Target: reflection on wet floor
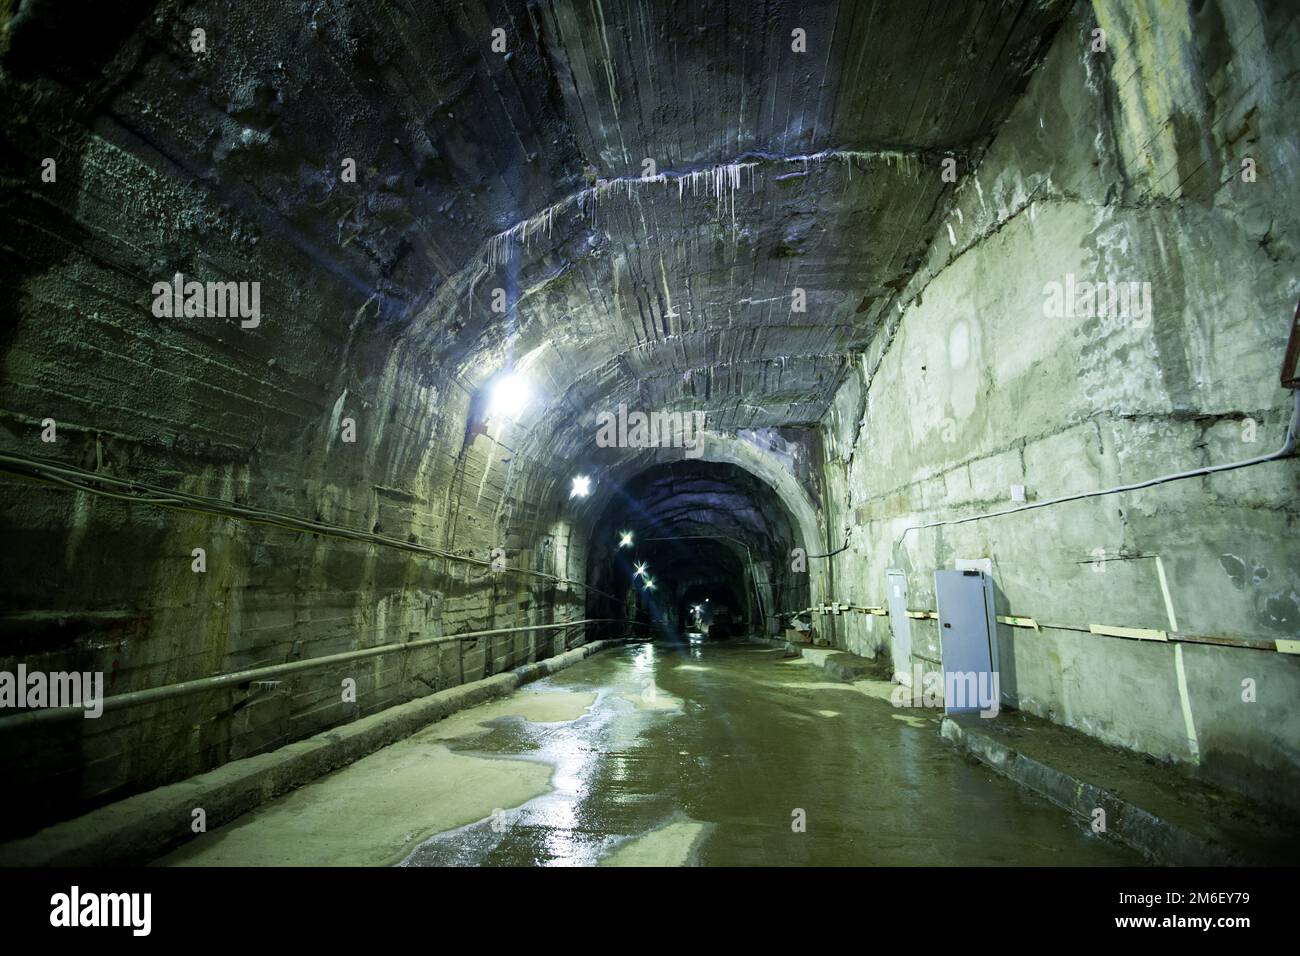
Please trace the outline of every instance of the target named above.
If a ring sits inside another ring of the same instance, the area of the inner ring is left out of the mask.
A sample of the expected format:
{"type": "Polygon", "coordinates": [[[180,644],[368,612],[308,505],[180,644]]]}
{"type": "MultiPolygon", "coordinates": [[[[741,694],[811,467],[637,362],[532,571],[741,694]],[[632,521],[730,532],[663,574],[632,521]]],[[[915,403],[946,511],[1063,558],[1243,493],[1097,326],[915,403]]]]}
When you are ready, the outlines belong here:
{"type": "Polygon", "coordinates": [[[784,865],[1137,864],[1136,856],[1099,840],[1063,811],[1027,794],[979,765],[967,763],[937,737],[935,714],[891,707],[887,687],[831,682],[806,664],[759,645],[696,642],[639,644],[603,653],[545,681],[541,691],[595,692],[595,702],[586,714],[568,722],[540,723],[504,715],[449,743],[458,754],[546,763],[553,768],[550,791],[514,808],[498,808],[487,818],[427,839],[407,856],[403,865],[563,865],[624,864],[784,865]]]}
{"type": "Polygon", "coordinates": [[[457,713],[199,837],[158,862],[164,865],[770,865],[1137,864],[1137,856],[1102,841],[1061,811],[961,756],[938,738],[935,712],[894,708],[885,681],[836,682],[806,662],[762,645],[683,640],[616,647],[503,698],[457,713]]]}

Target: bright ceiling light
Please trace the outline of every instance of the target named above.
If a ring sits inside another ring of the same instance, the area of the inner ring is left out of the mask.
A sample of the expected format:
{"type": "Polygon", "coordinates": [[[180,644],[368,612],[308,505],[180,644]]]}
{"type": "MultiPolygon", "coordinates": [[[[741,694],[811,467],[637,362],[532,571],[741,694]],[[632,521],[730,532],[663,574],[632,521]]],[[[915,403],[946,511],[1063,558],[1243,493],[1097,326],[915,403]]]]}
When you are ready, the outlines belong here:
{"type": "Polygon", "coordinates": [[[634,567],[634,578],[642,576],[647,573],[647,567],[646,563],[637,563],[634,567]]]}
{"type": "Polygon", "coordinates": [[[531,396],[529,387],[522,376],[512,373],[500,376],[492,385],[488,411],[489,416],[500,416],[516,418],[528,404],[531,396]]]}
{"type": "Polygon", "coordinates": [[[580,475],[573,477],[570,497],[586,497],[590,491],[590,478],[587,476],[580,475]]]}
{"type": "Polygon", "coordinates": [[[647,576],[644,585],[646,590],[653,590],[655,587],[654,580],[647,576]]]}
{"type": "Polygon", "coordinates": [[[620,532],[619,548],[632,547],[633,543],[633,532],[629,531],[620,532]]]}

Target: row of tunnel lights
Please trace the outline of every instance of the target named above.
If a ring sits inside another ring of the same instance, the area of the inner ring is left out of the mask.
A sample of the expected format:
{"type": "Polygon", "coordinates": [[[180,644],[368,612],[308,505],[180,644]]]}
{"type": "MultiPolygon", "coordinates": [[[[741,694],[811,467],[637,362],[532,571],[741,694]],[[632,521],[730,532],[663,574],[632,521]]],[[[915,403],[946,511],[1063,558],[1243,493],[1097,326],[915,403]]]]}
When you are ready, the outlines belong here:
{"type": "MultiPolygon", "coordinates": [[[[634,569],[633,580],[644,578],[643,587],[648,591],[656,589],[653,579],[649,576],[647,563],[643,562],[634,562],[634,569]]],[[[633,531],[620,531],[618,549],[629,548],[633,547],[633,531]]]]}
{"type": "MultiPolygon", "coordinates": [[[[648,591],[655,590],[654,580],[649,576],[647,564],[643,562],[635,562],[633,578],[634,582],[638,578],[644,578],[643,587],[648,591]]],[[[633,531],[620,531],[618,549],[629,548],[633,547],[633,531]]],[[[698,618],[703,610],[703,605],[697,604],[690,608],[698,618]]],[[[705,603],[710,602],[707,597],[705,603]]]]}

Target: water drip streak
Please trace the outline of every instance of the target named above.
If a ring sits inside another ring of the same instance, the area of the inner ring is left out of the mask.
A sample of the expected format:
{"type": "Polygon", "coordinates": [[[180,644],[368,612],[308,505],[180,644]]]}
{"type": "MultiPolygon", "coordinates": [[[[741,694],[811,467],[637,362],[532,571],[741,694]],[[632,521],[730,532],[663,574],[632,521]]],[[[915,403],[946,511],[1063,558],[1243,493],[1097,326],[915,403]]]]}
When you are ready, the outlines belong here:
{"type": "Polygon", "coordinates": [[[891,166],[897,163],[911,173],[914,154],[893,150],[864,151],[860,150],[827,149],[815,153],[784,156],[761,153],[749,153],[733,162],[682,173],[660,173],[654,176],[617,178],[598,181],[491,237],[483,256],[489,271],[495,271],[506,263],[515,249],[521,245],[527,250],[538,233],[544,231],[548,239],[552,237],[557,214],[574,209],[579,217],[596,226],[601,202],[613,190],[621,186],[627,200],[635,200],[640,186],[676,182],[679,202],[683,200],[687,191],[694,197],[712,195],[719,219],[730,213],[732,233],[736,235],[736,192],[741,188],[742,172],[748,171],[751,195],[756,191],[754,171],[762,166],[778,164],[801,164],[806,172],[812,166],[834,160],[846,164],[850,171],[855,163],[864,165],[881,159],[891,166]]]}

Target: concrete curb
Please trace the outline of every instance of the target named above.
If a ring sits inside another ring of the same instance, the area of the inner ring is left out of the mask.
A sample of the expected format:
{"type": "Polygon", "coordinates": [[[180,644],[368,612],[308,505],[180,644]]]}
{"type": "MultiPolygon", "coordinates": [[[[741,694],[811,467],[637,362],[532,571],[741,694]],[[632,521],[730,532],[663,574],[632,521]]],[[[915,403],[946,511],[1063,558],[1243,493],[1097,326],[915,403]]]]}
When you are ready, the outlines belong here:
{"type": "Polygon", "coordinates": [[[830,676],[845,682],[851,682],[877,676],[878,666],[874,661],[834,648],[800,647],[801,655],[830,676]]]}
{"type": "Polygon", "coordinates": [[[404,703],[263,754],[236,760],[194,777],[118,801],[25,838],[0,845],[0,866],[80,866],[135,865],[152,860],[192,838],[192,810],[203,807],[209,831],[268,801],[380,749],[458,711],[506,695],[525,684],[568,667],[622,640],[595,641],[548,659],[404,703]]]}
{"type": "Polygon", "coordinates": [[[1044,797],[1089,824],[1094,811],[1098,807],[1105,811],[1106,829],[1104,835],[1134,849],[1155,863],[1180,866],[1206,866],[1244,865],[1248,862],[1225,846],[1210,842],[1122,798],[1110,791],[1035,760],[986,735],[970,729],[945,716],[940,725],[940,735],[961,750],[1022,786],[1044,797]]]}
{"type": "Polygon", "coordinates": [[[750,642],[783,649],[787,652],[787,656],[801,657],[825,672],[830,677],[847,682],[877,676],[877,665],[872,661],[832,647],[819,647],[791,642],[779,639],[751,637],[750,642]]]}

